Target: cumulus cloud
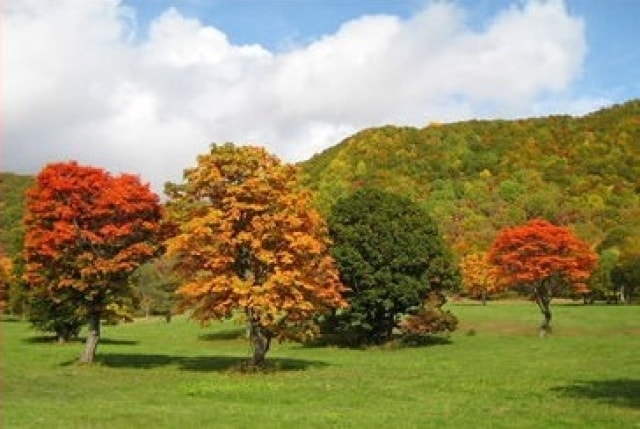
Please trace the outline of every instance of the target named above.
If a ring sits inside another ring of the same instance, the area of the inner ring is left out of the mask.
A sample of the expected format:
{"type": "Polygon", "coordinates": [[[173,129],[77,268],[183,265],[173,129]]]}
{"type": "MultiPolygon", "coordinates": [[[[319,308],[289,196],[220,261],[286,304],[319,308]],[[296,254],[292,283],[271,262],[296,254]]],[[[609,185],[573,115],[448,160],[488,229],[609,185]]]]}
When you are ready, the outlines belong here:
{"type": "Polygon", "coordinates": [[[587,50],[583,21],[570,15],[561,0],[516,2],[486,22],[479,30],[468,25],[464,9],[452,3],[431,2],[409,19],[386,15],[366,16],[345,23],[338,31],[284,52],[272,52],[259,45],[233,45],[222,31],[170,8],[153,20],[144,34],[139,35],[134,11],[115,0],[6,0],[4,10],[3,62],[4,130],[2,170],[36,173],[44,163],[72,158],[113,170],[136,172],[160,190],[164,180],[179,180],[182,169],[193,164],[196,155],[207,150],[209,143],[230,141],[263,145],[290,162],[305,159],[361,128],[389,123],[423,126],[429,122],[484,117],[535,114],[549,103],[549,94],[562,94],[580,74],[587,50]]]}

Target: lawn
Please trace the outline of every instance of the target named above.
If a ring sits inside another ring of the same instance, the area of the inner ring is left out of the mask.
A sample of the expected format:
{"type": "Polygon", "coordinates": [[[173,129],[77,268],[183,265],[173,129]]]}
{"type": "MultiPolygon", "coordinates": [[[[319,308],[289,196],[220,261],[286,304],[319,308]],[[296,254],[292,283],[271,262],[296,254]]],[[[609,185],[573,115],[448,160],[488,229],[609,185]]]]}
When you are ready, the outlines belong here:
{"type": "Polygon", "coordinates": [[[555,427],[640,428],[640,306],[608,306],[554,305],[554,334],[544,339],[537,337],[538,312],[533,303],[490,303],[487,307],[466,303],[449,304],[462,323],[449,342],[417,348],[382,347],[365,350],[300,346],[296,344],[275,344],[268,357],[276,370],[260,374],[241,374],[235,368],[250,353],[241,328],[229,323],[203,328],[181,317],[168,324],[159,319],[140,320],[130,324],[105,327],[96,365],[85,366],[74,363],[83,345],[79,343],[60,345],[48,342],[22,322],[2,321],[2,408],[4,428],[243,428],[385,427],[400,428],[551,428],[555,427]]]}

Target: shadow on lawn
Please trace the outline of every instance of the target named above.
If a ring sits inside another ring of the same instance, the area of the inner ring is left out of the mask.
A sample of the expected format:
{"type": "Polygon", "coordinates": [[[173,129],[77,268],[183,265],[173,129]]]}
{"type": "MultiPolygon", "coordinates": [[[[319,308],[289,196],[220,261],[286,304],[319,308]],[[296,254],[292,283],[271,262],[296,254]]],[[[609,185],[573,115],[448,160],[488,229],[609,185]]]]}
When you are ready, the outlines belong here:
{"type": "MultiPolygon", "coordinates": [[[[63,345],[67,344],[71,344],[84,343],[86,339],[82,337],[73,338],[63,343],[58,343],[58,340],[56,336],[46,336],[35,336],[23,339],[22,341],[28,343],[33,344],[37,344],[54,343],[63,345]]],[[[100,338],[100,344],[107,345],[135,345],[139,343],[138,341],[130,340],[122,340],[106,338],[100,338]]]]}
{"type": "Polygon", "coordinates": [[[229,340],[242,339],[246,337],[246,328],[238,328],[230,329],[199,335],[198,339],[204,341],[216,341],[229,340]]]}
{"type": "Polygon", "coordinates": [[[553,388],[552,390],[567,396],[597,400],[611,404],[634,408],[640,408],[640,380],[636,379],[615,379],[611,380],[581,381],[571,385],[553,388]]]}
{"type": "MultiPolygon", "coordinates": [[[[177,365],[181,370],[202,372],[221,371],[227,371],[241,368],[247,361],[247,357],[229,356],[197,356],[193,357],[155,354],[104,354],[96,356],[96,361],[104,366],[116,368],[134,368],[147,369],[171,365],[177,365]]],[[[284,358],[271,358],[267,357],[267,370],[286,371],[294,371],[305,370],[309,368],[327,366],[326,362],[284,358]]]]}
{"type": "Polygon", "coordinates": [[[382,344],[370,343],[346,336],[326,334],[301,343],[298,347],[305,348],[319,348],[334,347],[357,350],[365,350],[371,348],[379,348],[392,350],[406,348],[419,348],[435,346],[442,346],[454,344],[450,338],[442,336],[414,337],[402,338],[398,336],[382,344]]]}

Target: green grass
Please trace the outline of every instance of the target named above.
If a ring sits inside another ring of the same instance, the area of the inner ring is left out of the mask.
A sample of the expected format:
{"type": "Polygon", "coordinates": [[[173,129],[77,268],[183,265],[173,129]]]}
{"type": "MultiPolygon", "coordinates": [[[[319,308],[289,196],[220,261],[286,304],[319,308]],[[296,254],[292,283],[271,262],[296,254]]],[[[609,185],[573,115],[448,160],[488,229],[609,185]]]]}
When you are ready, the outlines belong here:
{"type": "Polygon", "coordinates": [[[296,344],[276,344],[268,356],[276,371],[260,374],[243,374],[233,370],[249,351],[239,326],[221,323],[205,329],[180,317],[168,325],[160,320],[143,320],[130,324],[105,327],[96,365],[84,366],[74,363],[83,346],[79,343],[62,345],[46,342],[22,322],[3,321],[2,400],[4,428],[225,428],[313,427],[482,428],[552,428],[557,427],[640,428],[640,307],[554,305],[554,335],[544,339],[537,338],[538,310],[532,303],[493,303],[487,306],[453,303],[450,308],[461,320],[461,326],[448,343],[416,348],[383,347],[366,350],[304,347],[296,344]]]}

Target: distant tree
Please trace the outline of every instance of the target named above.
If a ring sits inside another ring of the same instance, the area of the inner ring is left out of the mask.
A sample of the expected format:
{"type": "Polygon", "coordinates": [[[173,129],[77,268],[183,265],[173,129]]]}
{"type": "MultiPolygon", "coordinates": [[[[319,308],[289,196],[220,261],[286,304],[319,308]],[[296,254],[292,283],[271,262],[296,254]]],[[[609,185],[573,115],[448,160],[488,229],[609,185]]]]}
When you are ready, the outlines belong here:
{"type": "Polygon", "coordinates": [[[338,313],[328,320],[326,326],[341,332],[353,334],[354,341],[380,343],[390,339],[393,329],[397,327],[402,315],[418,311],[429,293],[456,289],[460,285],[459,273],[453,262],[449,249],[445,244],[434,222],[427,212],[407,198],[374,188],[365,187],[336,203],[329,219],[330,231],[334,243],[332,253],[337,263],[342,281],[351,289],[345,295],[351,307],[338,313]]]}
{"type": "Polygon", "coordinates": [[[48,308],[53,310],[52,317],[80,317],[88,322],[88,333],[85,350],[81,357],[81,362],[93,362],[100,335],[100,322],[106,311],[129,293],[127,277],[135,268],[158,252],[161,227],[162,210],[157,196],[135,176],[125,174],[114,176],[99,168],[81,165],[75,162],[49,164],[37,175],[36,184],[28,191],[27,212],[25,218],[26,233],[25,242],[26,280],[39,299],[49,300],[48,308]],[[57,315],[54,308],[60,303],[64,311],[57,315]]]}
{"type": "Polygon", "coordinates": [[[345,305],[341,295],[343,288],[333,261],[328,252],[329,239],[324,221],[312,207],[309,193],[299,190],[296,167],[285,164],[259,147],[242,147],[227,144],[212,146],[210,152],[199,156],[197,166],[185,170],[183,184],[167,184],[169,219],[180,227],[177,235],[168,241],[168,256],[175,258],[178,271],[184,282],[178,291],[182,298],[181,307],[193,309],[192,317],[204,323],[214,319],[237,317],[245,321],[253,350],[252,366],[263,366],[272,338],[284,339],[314,333],[312,321],[315,315],[345,305]]]}
{"type": "Polygon", "coordinates": [[[637,295],[637,291],[640,286],[640,255],[631,255],[621,260],[613,269],[611,273],[612,282],[620,292],[621,299],[623,303],[629,303],[633,301],[633,297],[637,295]]]}
{"type": "Polygon", "coordinates": [[[488,261],[486,252],[477,252],[466,255],[461,261],[460,266],[463,278],[463,286],[473,297],[480,297],[483,305],[486,305],[486,300],[488,295],[496,290],[497,285],[497,281],[495,277],[495,269],[492,264],[488,261]]]}
{"type": "Polygon", "coordinates": [[[10,285],[14,281],[13,270],[13,264],[12,259],[4,255],[0,250],[0,314],[4,313],[7,306],[7,295],[10,285]]]}
{"type": "Polygon", "coordinates": [[[175,267],[176,261],[163,257],[159,257],[142,265],[132,274],[130,279],[136,291],[140,306],[144,311],[147,317],[152,314],[161,314],[165,316],[167,323],[171,321],[172,314],[177,300],[177,296],[175,292],[180,283],[180,279],[175,271],[175,267]]]}
{"type": "Polygon", "coordinates": [[[489,252],[489,261],[495,265],[497,277],[502,287],[524,287],[531,291],[544,319],[540,327],[540,335],[544,336],[550,332],[552,315],[550,305],[554,290],[567,284],[582,293],[588,290],[585,284],[597,264],[597,256],[586,243],[581,240],[568,228],[554,225],[545,220],[535,219],[526,224],[501,230],[495,240],[489,252]]]}
{"type": "Polygon", "coordinates": [[[612,279],[612,272],[617,265],[620,258],[620,253],[616,247],[612,247],[600,251],[597,266],[593,272],[588,282],[589,289],[589,293],[585,295],[585,302],[589,300],[592,304],[596,299],[604,299],[608,302],[612,301],[617,302],[619,299],[619,291],[617,286],[612,279]]]}
{"type": "MultiPolygon", "coordinates": [[[[617,257],[604,259],[606,264],[601,268],[606,272],[601,274],[601,270],[596,271],[593,280],[596,281],[603,275],[608,275],[604,278],[610,282],[608,292],[613,294],[619,302],[625,303],[632,300],[632,298],[640,284],[640,228],[636,222],[614,228],[608,232],[602,241],[599,246],[601,254],[611,254],[617,257]]],[[[636,217],[640,212],[636,212],[636,217]]]]}

